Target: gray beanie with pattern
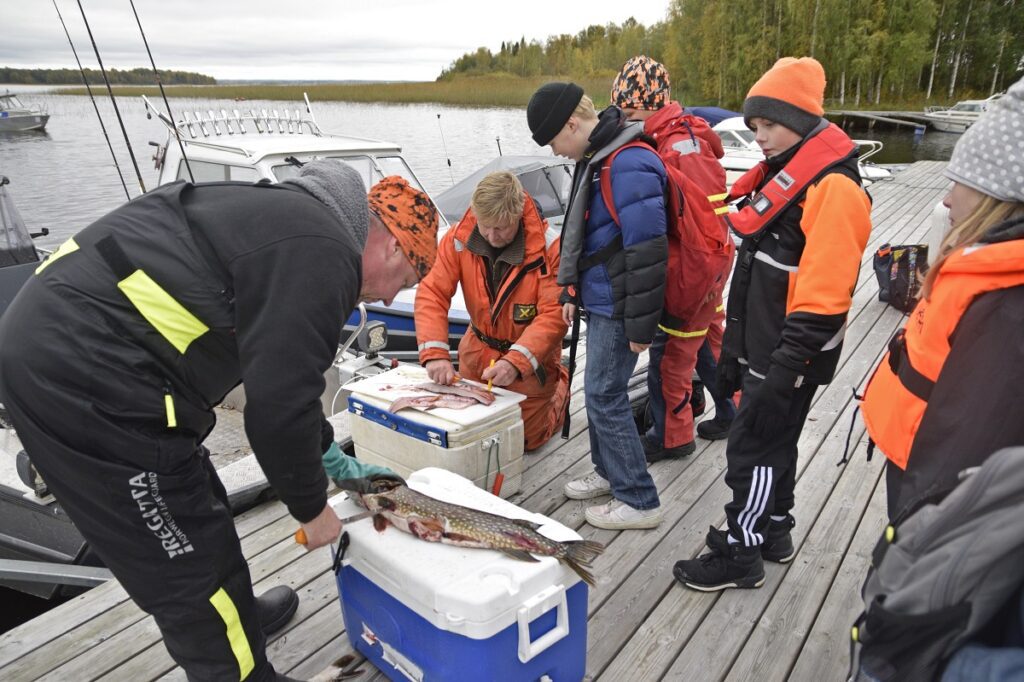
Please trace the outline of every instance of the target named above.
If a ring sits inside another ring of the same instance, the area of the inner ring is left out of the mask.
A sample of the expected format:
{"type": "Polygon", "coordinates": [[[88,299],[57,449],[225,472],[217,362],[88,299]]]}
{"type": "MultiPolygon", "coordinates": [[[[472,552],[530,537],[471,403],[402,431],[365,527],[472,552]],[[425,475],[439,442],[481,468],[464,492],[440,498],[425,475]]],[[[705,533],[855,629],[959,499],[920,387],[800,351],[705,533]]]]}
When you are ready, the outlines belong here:
{"type": "Polygon", "coordinates": [[[988,110],[962,136],[956,145],[944,176],[952,180],[1003,201],[1024,202],[1024,78],[1010,87],[1005,95],[991,103],[988,110]]]}
{"type": "Polygon", "coordinates": [[[331,159],[322,159],[308,162],[303,165],[297,176],[286,181],[301,187],[323,203],[333,212],[354,237],[359,248],[363,248],[367,239],[369,215],[367,191],[360,174],[351,166],[339,160],[331,159]]]}

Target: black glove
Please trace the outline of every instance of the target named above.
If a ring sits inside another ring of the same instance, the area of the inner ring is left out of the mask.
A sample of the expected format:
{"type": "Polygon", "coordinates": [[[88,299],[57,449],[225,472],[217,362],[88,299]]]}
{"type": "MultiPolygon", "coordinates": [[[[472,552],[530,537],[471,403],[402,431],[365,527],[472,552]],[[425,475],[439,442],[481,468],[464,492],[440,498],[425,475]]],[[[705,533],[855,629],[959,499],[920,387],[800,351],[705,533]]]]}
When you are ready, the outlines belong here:
{"type": "Polygon", "coordinates": [[[718,397],[722,399],[729,398],[742,387],[744,373],[744,369],[737,358],[729,358],[722,354],[716,370],[716,388],[718,397]]]}
{"type": "Polygon", "coordinates": [[[792,370],[776,364],[772,364],[760,386],[753,393],[751,404],[752,415],[750,429],[753,434],[765,440],[773,439],[783,431],[789,421],[792,400],[799,374],[792,370]]]}

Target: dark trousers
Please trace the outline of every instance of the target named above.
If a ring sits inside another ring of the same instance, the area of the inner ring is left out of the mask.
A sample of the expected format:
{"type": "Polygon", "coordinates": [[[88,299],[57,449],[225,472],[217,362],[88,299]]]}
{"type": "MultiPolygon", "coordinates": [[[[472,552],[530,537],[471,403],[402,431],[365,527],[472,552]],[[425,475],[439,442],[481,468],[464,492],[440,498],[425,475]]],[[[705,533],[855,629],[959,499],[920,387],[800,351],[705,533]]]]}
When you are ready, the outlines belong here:
{"type": "Polygon", "coordinates": [[[77,440],[56,434],[19,401],[8,383],[5,387],[5,405],[27,452],[59,503],[98,556],[103,560],[138,606],[155,617],[168,651],[190,680],[273,680],[276,675],[267,660],[249,573],[223,487],[203,446],[194,445],[189,456],[180,457],[182,443],[131,432],[103,419],[100,413],[71,409],[67,396],[51,396],[49,422],[88,425],[77,440]]]}
{"type": "Polygon", "coordinates": [[[786,425],[780,434],[768,441],[752,433],[750,429],[761,379],[748,372],[744,377],[741,401],[730,431],[726,450],[727,462],[726,482],[732,490],[733,500],[725,506],[730,536],[746,546],[762,545],[769,519],[772,515],[781,516],[788,514],[795,505],[794,493],[797,462],[797,444],[817,386],[808,384],[794,390],[786,425]]]}

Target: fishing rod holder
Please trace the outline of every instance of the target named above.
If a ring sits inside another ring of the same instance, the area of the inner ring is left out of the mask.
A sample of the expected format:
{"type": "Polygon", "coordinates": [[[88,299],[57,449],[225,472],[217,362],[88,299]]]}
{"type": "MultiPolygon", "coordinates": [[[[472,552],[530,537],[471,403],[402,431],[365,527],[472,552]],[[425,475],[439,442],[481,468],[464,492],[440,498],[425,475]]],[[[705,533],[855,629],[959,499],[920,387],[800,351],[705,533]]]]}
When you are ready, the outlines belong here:
{"type": "Polygon", "coordinates": [[[167,126],[181,135],[196,139],[249,133],[248,124],[256,134],[308,134],[319,137],[323,134],[310,113],[309,117],[303,117],[299,109],[292,110],[284,109],[282,114],[276,108],[268,112],[266,108],[258,110],[251,109],[245,114],[236,109],[229,113],[226,109],[220,109],[219,113],[210,108],[204,113],[197,110],[183,111],[180,119],[173,123],[166,115],[157,110],[144,94],[142,97],[148,110],[147,115],[155,115],[167,126]]]}

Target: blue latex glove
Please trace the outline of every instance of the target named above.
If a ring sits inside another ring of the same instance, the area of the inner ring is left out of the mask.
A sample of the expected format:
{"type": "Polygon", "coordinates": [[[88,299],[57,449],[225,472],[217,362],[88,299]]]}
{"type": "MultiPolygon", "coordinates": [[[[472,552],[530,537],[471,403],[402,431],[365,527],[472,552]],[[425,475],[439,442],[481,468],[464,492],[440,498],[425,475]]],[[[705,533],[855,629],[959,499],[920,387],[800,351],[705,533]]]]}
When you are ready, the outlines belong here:
{"type": "Polygon", "coordinates": [[[335,441],[323,455],[322,460],[324,468],[328,475],[336,483],[341,480],[363,478],[373,479],[382,478],[388,478],[404,483],[404,479],[388,468],[367,463],[343,453],[335,441]]]}

